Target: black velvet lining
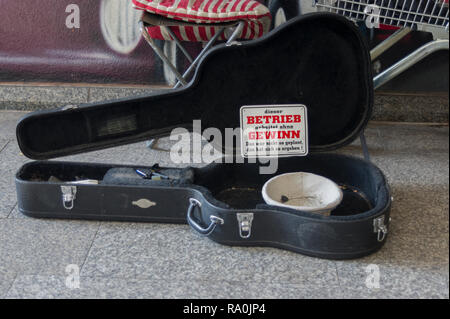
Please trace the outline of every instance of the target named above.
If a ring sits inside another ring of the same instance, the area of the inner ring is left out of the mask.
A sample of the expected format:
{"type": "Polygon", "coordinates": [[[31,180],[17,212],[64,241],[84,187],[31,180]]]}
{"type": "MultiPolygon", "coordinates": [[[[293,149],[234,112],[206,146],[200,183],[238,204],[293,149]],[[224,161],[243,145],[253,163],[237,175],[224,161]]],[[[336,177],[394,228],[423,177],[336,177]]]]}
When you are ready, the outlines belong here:
{"type": "Polygon", "coordinates": [[[84,163],[65,162],[47,161],[37,161],[28,163],[22,166],[17,173],[16,177],[18,180],[30,182],[49,182],[50,177],[54,176],[62,182],[69,182],[84,179],[98,180],[101,181],[105,175],[112,167],[111,165],[84,163]]]}
{"type": "MultiPolygon", "coordinates": [[[[317,154],[307,157],[279,158],[278,169],[274,175],[259,175],[259,166],[253,163],[233,164],[212,164],[202,168],[167,169],[162,167],[161,172],[171,176],[171,181],[150,181],[139,178],[131,167],[79,163],[49,162],[35,162],[24,165],[17,175],[18,180],[33,182],[47,182],[50,176],[55,176],[64,183],[78,179],[94,179],[99,180],[101,185],[121,185],[141,187],[177,187],[194,189],[200,192],[211,204],[224,209],[263,209],[285,211],[313,218],[331,218],[345,220],[365,218],[385,208],[389,201],[389,190],[385,179],[381,171],[371,163],[358,158],[335,154],[317,154]],[[328,178],[340,185],[344,185],[348,188],[344,200],[333,213],[331,217],[324,217],[314,214],[265,205],[261,195],[261,191],[264,183],[275,175],[299,171],[314,173],[328,178]]],[[[135,168],[146,169],[142,167],[135,168]]]]}
{"type": "Polygon", "coordinates": [[[254,164],[212,165],[195,170],[195,184],[200,185],[209,190],[212,196],[217,200],[222,200],[232,208],[241,209],[252,209],[257,208],[287,211],[311,217],[321,217],[314,214],[276,207],[267,206],[262,198],[261,191],[265,182],[276,175],[292,172],[309,172],[329,178],[339,185],[347,188],[344,192],[344,200],[332,213],[333,217],[337,219],[361,218],[373,211],[378,211],[386,206],[389,200],[389,190],[382,172],[374,165],[362,159],[336,154],[316,154],[306,157],[280,158],[278,164],[278,169],[274,175],[259,175],[260,166],[254,164]]]}
{"type": "Polygon", "coordinates": [[[45,159],[130,143],[156,136],[167,135],[174,126],[188,127],[194,119],[202,119],[202,128],[215,127],[221,129],[239,127],[239,108],[244,105],[271,104],[304,104],[308,107],[310,146],[311,152],[335,149],[351,142],[365,126],[371,114],[373,92],[368,50],[356,27],[344,18],[330,14],[312,14],[295,19],[261,39],[247,42],[239,46],[226,47],[222,45],[210,51],[202,60],[195,76],[187,88],[136,98],[107,103],[93,104],[71,110],[34,113],[24,118],[17,126],[17,136],[20,148],[26,156],[36,159],[45,159]]]}

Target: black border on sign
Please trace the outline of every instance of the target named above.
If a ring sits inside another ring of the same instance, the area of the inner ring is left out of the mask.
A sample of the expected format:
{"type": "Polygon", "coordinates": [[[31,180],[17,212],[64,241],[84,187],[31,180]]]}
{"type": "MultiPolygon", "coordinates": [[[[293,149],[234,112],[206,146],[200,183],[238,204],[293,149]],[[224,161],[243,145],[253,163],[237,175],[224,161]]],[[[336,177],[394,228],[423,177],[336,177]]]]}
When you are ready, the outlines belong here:
{"type": "Polygon", "coordinates": [[[247,108],[265,108],[263,109],[272,108],[300,107],[304,109],[305,119],[306,117],[305,126],[305,154],[279,154],[276,156],[277,158],[282,157],[297,157],[295,156],[303,157],[309,155],[309,137],[308,118],[307,107],[303,104],[275,104],[273,105],[245,105],[240,108],[240,117],[241,147],[241,156],[244,158],[273,158],[273,156],[267,155],[262,155],[250,156],[244,154],[244,148],[243,143],[244,145],[243,122],[243,110],[247,108]]]}

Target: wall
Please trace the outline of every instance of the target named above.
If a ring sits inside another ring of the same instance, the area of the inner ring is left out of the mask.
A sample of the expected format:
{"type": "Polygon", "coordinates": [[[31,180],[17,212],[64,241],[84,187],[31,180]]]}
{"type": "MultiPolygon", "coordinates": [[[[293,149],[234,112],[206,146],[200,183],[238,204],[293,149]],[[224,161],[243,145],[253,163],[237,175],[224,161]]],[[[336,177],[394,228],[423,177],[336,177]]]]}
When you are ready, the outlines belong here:
{"type": "Polygon", "coordinates": [[[141,13],[131,7],[131,1],[125,0],[41,0],[37,1],[27,0],[0,0],[0,81],[18,81],[122,83],[160,84],[165,82],[162,65],[153,55],[151,49],[141,38],[137,22],[141,13]]]}
{"type": "MultiPolygon", "coordinates": [[[[0,82],[51,82],[158,85],[174,82],[174,77],[154,55],[152,50],[141,37],[137,22],[141,13],[131,7],[131,0],[0,0],[0,82]]],[[[448,51],[439,53],[424,61],[384,87],[388,91],[425,91],[446,92],[448,88],[448,51]]],[[[379,72],[424,43],[430,40],[430,34],[415,32],[386,53],[377,61],[375,71],[379,72]]],[[[271,8],[278,24],[282,22],[284,16],[291,17],[298,15],[299,11],[305,13],[314,11],[311,7],[311,0],[260,0],[271,8]],[[278,11],[273,9],[277,4],[287,11],[280,15],[278,11]]],[[[186,68],[187,62],[176,50],[174,43],[160,43],[160,45],[180,69],[186,68]]],[[[378,31],[371,33],[366,30],[368,41],[374,45],[389,35],[391,31],[378,31]]],[[[188,50],[194,54],[200,50],[199,44],[188,44],[188,50]]]]}

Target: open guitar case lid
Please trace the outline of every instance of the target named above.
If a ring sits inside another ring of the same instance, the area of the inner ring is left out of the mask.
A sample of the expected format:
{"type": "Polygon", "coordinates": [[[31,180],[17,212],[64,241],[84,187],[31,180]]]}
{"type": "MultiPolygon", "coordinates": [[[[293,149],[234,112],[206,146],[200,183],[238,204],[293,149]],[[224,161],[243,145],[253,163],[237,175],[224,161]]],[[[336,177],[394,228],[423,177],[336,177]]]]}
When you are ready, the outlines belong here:
{"type": "Polygon", "coordinates": [[[371,115],[373,103],[373,91],[369,51],[356,26],[341,16],[327,13],[315,13],[293,19],[260,39],[230,46],[220,45],[209,51],[202,59],[192,81],[185,88],[133,98],[32,113],[24,117],[17,125],[17,140],[24,155],[41,161],[27,163],[17,172],[16,181],[19,211],[32,217],[147,222],[189,223],[193,229],[217,242],[228,245],[277,247],[316,257],[336,259],[358,258],[376,251],[384,244],[388,230],[391,201],[390,191],[383,173],[369,160],[329,152],[349,144],[361,135],[371,115]],[[201,168],[179,168],[151,167],[155,163],[133,166],[45,161],[56,157],[102,149],[168,135],[174,127],[192,128],[192,120],[202,119],[202,127],[239,128],[239,111],[242,105],[266,105],[300,104],[307,105],[310,155],[303,157],[278,158],[278,169],[275,174],[261,175],[257,164],[246,162],[230,164],[211,164],[201,168]],[[327,216],[290,209],[266,205],[261,194],[262,187],[267,180],[279,174],[298,171],[309,172],[329,178],[339,185],[344,194],[342,203],[327,216]],[[152,169],[169,178],[160,180],[144,179],[135,172],[148,172],[152,169]],[[98,184],[84,184],[85,180],[96,180],[98,184]]]}

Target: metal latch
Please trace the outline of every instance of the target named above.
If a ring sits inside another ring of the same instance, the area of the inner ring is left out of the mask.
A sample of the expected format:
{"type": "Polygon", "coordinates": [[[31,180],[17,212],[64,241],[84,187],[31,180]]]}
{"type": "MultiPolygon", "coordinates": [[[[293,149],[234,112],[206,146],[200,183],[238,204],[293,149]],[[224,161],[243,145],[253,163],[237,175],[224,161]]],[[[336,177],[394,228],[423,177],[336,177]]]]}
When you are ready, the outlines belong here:
{"type": "Polygon", "coordinates": [[[60,110],[64,111],[73,109],[77,109],[79,107],[76,105],[68,104],[70,105],[66,105],[60,108],[62,109],[60,110]]]}
{"type": "Polygon", "coordinates": [[[251,236],[251,232],[252,222],[254,217],[254,213],[237,213],[237,218],[239,226],[239,231],[240,237],[246,239],[250,237],[251,236]]]}
{"type": "Polygon", "coordinates": [[[75,186],[61,186],[62,197],[63,205],[65,209],[69,210],[73,209],[74,205],[74,201],[76,197],[77,187],[75,186]]]}
{"type": "Polygon", "coordinates": [[[385,223],[385,217],[384,215],[374,219],[373,225],[374,223],[374,232],[377,233],[377,239],[380,243],[381,242],[385,239],[387,234],[388,234],[388,229],[386,224],[385,223]]]}
{"type": "Polygon", "coordinates": [[[226,45],[227,47],[236,46],[241,46],[242,44],[241,42],[237,41],[233,41],[231,42],[227,42],[226,45]]]}

